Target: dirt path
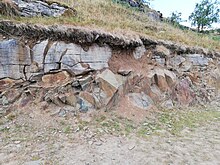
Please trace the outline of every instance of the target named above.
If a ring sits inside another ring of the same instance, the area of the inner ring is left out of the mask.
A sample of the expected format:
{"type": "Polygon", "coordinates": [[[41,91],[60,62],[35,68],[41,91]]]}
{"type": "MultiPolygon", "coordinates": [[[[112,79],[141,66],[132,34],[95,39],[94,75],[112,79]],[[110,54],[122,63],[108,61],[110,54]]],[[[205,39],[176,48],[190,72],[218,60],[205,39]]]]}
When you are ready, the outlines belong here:
{"type": "Polygon", "coordinates": [[[100,142],[90,145],[86,143],[78,144],[70,144],[66,147],[62,148],[59,152],[58,157],[60,161],[60,164],[92,164],[96,165],[103,164],[127,164],[131,165],[138,164],[136,165],[174,164],[182,165],[191,164],[200,164],[208,165],[206,164],[215,165],[220,164],[220,122],[216,123],[211,123],[199,128],[192,132],[190,131],[185,131],[182,137],[168,136],[160,137],[162,136],[154,136],[147,139],[142,139],[134,137],[127,138],[123,137],[119,137],[109,136],[104,138],[104,142],[100,142]]]}
{"type": "Polygon", "coordinates": [[[127,136],[116,135],[109,132],[100,134],[89,126],[79,127],[79,123],[73,120],[68,119],[68,123],[64,120],[59,118],[53,118],[53,120],[48,115],[34,113],[32,114],[23,114],[6,122],[2,122],[0,134],[0,164],[5,165],[34,165],[47,164],[70,165],[104,165],[102,164],[111,165],[121,164],[126,165],[149,165],[162,164],[166,165],[171,164],[176,164],[180,165],[193,164],[216,165],[220,164],[220,120],[209,121],[193,129],[185,128],[177,137],[161,129],[157,135],[148,135],[143,138],[139,137],[135,134],[131,134],[127,136]],[[72,124],[69,128],[68,124],[72,124]]]}

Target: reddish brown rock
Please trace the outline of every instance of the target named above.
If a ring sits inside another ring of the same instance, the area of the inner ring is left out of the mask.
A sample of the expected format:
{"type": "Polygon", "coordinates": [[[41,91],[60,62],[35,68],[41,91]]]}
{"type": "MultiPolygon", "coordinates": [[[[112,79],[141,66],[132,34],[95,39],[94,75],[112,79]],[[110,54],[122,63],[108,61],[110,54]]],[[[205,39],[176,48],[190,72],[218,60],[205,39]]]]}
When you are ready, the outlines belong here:
{"type": "Polygon", "coordinates": [[[66,104],[70,105],[74,107],[76,107],[77,99],[75,95],[73,94],[75,93],[67,93],[66,96],[66,104]]]}
{"type": "Polygon", "coordinates": [[[5,79],[1,79],[0,82],[0,91],[4,91],[3,90],[8,88],[13,85],[13,84],[17,81],[9,78],[3,78],[5,79]]]}
{"type": "Polygon", "coordinates": [[[173,100],[177,101],[180,105],[184,105],[189,106],[194,100],[196,95],[195,94],[191,88],[191,83],[190,79],[186,79],[188,78],[181,80],[175,87],[172,92],[172,96],[173,100]]]}
{"type": "Polygon", "coordinates": [[[79,95],[79,96],[88,102],[95,107],[95,99],[94,98],[90,93],[86,92],[81,92],[79,95]]]}
{"type": "Polygon", "coordinates": [[[47,74],[42,77],[43,86],[49,87],[58,86],[67,82],[70,80],[70,75],[69,73],[65,71],[62,71],[60,72],[47,74]]]}
{"type": "Polygon", "coordinates": [[[154,102],[160,102],[163,96],[163,94],[158,87],[159,86],[153,85],[149,88],[151,89],[147,91],[149,92],[147,93],[154,102]]]}
{"type": "Polygon", "coordinates": [[[7,99],[7,101],[9,104],[13,103],[19,99],[22,94],[22,90],[18,89],[15,89],[13,88],[7,91],[3,94],[7,99]]]}
{"type": "Polygon", "coordinates": [[[20,102],[19,107],[22,108],[29,105],[33,100],[32,96],[30,95],[23,94],[20,100],[20,102]]]}
{"type": "Polygon", "coordinates": [[[148,75],[149,78],[151,78],[153,83],[157,85],[162,92],[169,91],[175,84],[177,79],[175,74],[172,72],[168,70],[157,67],[155,67],[154,70],[150,71],[148,75]]]}
{"type": "Polygon", "coordinates": [[[130,74],[133,70],[131,67],[120,67],[118,71],[117,70],[118,74],[119,74],[123,76],[126,76],[130,74]]]}
{"type": "Polygon", "coordinates": [[[196,84],[200,81],[199,80],[200,77],[198,72],[192,72],[194,73],[189,73],[187,74],[190,79],[192,82],[192,83],[196,84]]]}
{"type": "Polygon", "coordinates": [[[117,76],[112,72],[110,70],[106,69],[106,70],[101,73],[102,74],[97,75],[97,81],[99,84],[99,86],[103,91],[106,95],[107,97],[105,100],[106,103],[110,102],[109,101],[113,96],[117,90],[122,84],[122,80],[119,80],[117,76]]]}

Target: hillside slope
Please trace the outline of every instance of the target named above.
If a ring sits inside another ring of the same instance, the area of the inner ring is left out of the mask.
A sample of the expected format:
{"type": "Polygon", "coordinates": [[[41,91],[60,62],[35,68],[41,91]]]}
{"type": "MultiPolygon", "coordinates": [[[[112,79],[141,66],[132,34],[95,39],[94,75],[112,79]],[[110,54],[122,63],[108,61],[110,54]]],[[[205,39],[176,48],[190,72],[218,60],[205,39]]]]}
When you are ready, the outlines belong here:
{"type": "Polygon", "coordinates": [[[144,9],[146,13],[131,7],[114,3],[109,0],[87,0],[61,1],[57,3],[40,0],[0,0],[0,13],[2,14],[0,24],[0,164],[5,165],[34,165],[75,164],[79,165],[122,164],[180,164],[215,164],[219,163],[220,135],[220,52],[219,42],[213,40],[207,36],[201,36],[189,31],[182,31],[165,23],[150,20],[149,13],[155,12],[148,8],[144,9]],[[20,5],[12,2],[19,1],[20,5]]]}
{"type": "MultiPolygon", "coordinates": [[[[67,14],[63,16],[57,18],[53,17],[33,17],[29,18],[25,17],[0,16],[1,19],[9,19],[18,22],[51,25],[68,25],[81,26],[86,27],[92,29],[98,29],[103,30],[109,32],[116,32],[130,37],[138,35],[145,36],[149,36],[154,39],[159,39],[168,40],[187,45],[192,46],[198,46],[210,49],[220,50],[220,42],[217,40],[213,40],[210,36],[206,35],[201,35],[191,31],[185,30],[181,30],[172,26],[167,23],[163,22],[159,22],[149,19],[148,14],[133,8],[113,2],[112,0],[73,0],[57,0],[58,3],[64,4],[75,9],[78,15],[67,14]]],[[[147,12],[153,11],[150,8],[147,12]]]]}

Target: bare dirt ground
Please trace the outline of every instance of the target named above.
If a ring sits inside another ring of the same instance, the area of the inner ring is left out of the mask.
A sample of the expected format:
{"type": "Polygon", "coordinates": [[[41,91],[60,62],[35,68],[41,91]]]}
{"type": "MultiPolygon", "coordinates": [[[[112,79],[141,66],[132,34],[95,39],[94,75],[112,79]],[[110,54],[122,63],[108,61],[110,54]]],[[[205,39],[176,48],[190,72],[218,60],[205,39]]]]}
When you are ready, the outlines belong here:
{"type": "Polygon", "coordinates": [[[55,112],[43,112],[39,110],[30,110],[19,110],[8,115],[0,120],[0,164],[5,165],[34,165],[47,164],[70,165],[112,165],[117,164],[130,165],[149,165],[162,164],[166,165],[171,164],[193,164],[216,165],[220,164],[220,112],[218,107],[213,110],[186,111],[167,111],[161,112],[154,116],[146,119],[146,121],[141,123],[135,123],[129,120],[116,117],[114,112],[94,112],[79,115],[71,114],[50,116],[55,112]]]}

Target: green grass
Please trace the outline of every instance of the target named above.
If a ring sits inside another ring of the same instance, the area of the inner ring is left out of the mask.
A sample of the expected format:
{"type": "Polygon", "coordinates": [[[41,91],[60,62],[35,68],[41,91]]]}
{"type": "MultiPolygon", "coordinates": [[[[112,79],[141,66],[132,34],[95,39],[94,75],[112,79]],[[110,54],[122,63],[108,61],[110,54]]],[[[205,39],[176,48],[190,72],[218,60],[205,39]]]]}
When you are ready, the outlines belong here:
{"type": "Polygon", "coordinates": [[[17,22],[39,24],[52,25],[56,24],[80,26],[86,27],[92,29],[101,29],[108,32],[119,33],[130,36],[131,37],[136,35],[149,36],[152,38],[157,39],[170,40],[179,43],[185,44],[191,46],[199,46],[207,48],[212,50],[214,49],[220,51],[220,43],[218,39],[211,37],[207,35],[200,35],[195,32],[190,31],[186,30],[182,30],[167,23],[163,22],[156,22],[149,20],[146,14],[135,9],[122,5],[115,3],[111,0],[57,0],[58,2],[63,3],[69,6],[74,8],[78,13],[76,17],[45,18],[40,17],[30,18],[6,17],[0,16],[0,19],[9,19],[17,22]]]}
{"type": "Polygon", "coordinates": [[[136,123],[130,120],[116,116],[112,113],[111,117],[100,116],[96,116],[95,120],[88,125],[94,126],[99,130],[105,130],[101,132],[105,132],[118,135],[123,135],[128,136],[131,134],[136,134],[142,137],[147,137],[153,135],[161,135],[165,132],[177,136],[181,136],[181,132],[186,128],[192,130],[202,125],[207,124],[211,122],[220,122],[220,111],[219,111],[212,107],[207,108],[198,107],[188,108],[182,110],[163,110],[155,112],[148,117],[147,117],[145,121],[141,123],[136,123]]]}
{"type": "Polygon", "coordinates": [[[206,124],[211,121],[220,121],[220,111],[218,111],[210,109],[206,110],[202,109],[191,109],[187,110],[164,110],[160,113],[156,115],[156,119],[152,121],[148,121],[148,123],[142,126],[139,131],[139,135],[143,136],[147,135],[147,133],[153,134],[158,132],[158,130],[165,130],[170,133],[174,135],[181,135],[181,131],[185,129],[186,128],[193,129],[201,125],[206,124]]]}
{"type": "Polygon", "coordinates": [[[220,36],[211,36],[213,40],[220,42],[220,36]]]}
{"type": "Polygon", "coordinates": [[[175,118],[173,115],[171,118],[171,122],[172,120],[171,127],[172,125],[171,133],[176,134],[180,133],[183,129],[187,127],[190,128],[195,128],[202,124],[207,123],[207,122],[216,120],[220,121],[220,112],[218,111],[214,111],[210,110],[208,111],[191,111],[187,113],[181,113],[180,117],[175,118]]]}

